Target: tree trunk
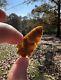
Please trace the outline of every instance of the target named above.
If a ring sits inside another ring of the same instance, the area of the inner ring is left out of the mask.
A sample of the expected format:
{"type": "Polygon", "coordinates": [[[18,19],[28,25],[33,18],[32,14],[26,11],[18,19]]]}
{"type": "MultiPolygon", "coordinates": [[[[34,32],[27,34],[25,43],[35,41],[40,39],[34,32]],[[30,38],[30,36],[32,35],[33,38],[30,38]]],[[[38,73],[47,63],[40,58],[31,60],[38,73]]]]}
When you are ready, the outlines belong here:
{"type": "Polygon", "coordinates": [[[60,0],[58,0],[58,19],[57,28],[57,32],[56,36],[59,37],[60,37],[60,0]]]}

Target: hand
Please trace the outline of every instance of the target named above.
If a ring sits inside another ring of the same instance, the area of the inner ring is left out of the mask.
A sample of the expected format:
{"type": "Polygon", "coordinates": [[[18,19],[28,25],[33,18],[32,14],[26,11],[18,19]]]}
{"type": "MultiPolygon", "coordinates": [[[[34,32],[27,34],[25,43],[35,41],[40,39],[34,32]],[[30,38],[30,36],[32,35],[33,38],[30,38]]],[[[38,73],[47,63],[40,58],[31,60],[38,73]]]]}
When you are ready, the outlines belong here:
{"type": "Polygon", "coordinates": [[[9,71],[7,80],[27,80],[27,72],[28,62],[28,58],[22,57],[20,59],[19,57],[13,65],[10,71],[9,71]]]}

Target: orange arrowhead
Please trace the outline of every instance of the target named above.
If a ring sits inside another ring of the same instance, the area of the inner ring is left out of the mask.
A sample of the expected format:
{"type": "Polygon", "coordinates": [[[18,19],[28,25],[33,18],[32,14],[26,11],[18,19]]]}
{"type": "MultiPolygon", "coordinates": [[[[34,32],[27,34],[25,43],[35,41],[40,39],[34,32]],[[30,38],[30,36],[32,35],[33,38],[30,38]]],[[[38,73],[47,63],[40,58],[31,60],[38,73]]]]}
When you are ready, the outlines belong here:
{"type": "Polygon", "coordinates": [[[42,35],[42,26],[39,26],[37,27],[32,30],[26,35],[24,37],[22,41],[17,45],[18,49],[18,54],[22,56],[23,57],[30,56],[31,54],[34,50],[34,48],[35,50],[38,45],[41,39],[42,35]]]}

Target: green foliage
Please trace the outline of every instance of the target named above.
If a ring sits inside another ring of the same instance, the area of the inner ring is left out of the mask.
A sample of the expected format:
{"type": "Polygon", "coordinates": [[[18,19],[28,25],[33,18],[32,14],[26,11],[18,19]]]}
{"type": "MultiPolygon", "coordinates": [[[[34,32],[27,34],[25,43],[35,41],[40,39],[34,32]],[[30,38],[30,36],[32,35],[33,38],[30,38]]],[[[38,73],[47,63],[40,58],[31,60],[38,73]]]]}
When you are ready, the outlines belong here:
{"type": "Polygon", "coordinates": [[[16,28],[18,31],[20,28],[20,20],[18,16],[14,13],[13,13],[9,15],[7,22],[9,24],[16,28]]]}
{"type": "Polygon", "coordinates": [[[41,6],[37,7],[34,9],[32,10],[32,14],[35,15],[35,13],[40,13],[40,15],[43,14],[41,18],[42,18],[44,25],[44,33],[46,33],[46,34],[56,34],[57,33],[57,23],[58,23],[57,12],[54,9],[56,9],[51,5],[47,3],[42,4],[41,6]],[[54,9],[53,8],[54,8],[54,9]]]}
{"type": "Polygon", "coordinates": [[[7,4],[7,0],[0,0],[0,8],[3,8],[1,7],[5,8],[7,4]]]}
{"type": "Polygon", "coordinates": [[[37,12],[41,13],[44,12],[48,14],[50,11],[48,10],[52,8],[52,6],[46,3],[42,4],[41,6],[37,7],[34,9],[32,11],[33,15],[36,11],[37,12]]]}

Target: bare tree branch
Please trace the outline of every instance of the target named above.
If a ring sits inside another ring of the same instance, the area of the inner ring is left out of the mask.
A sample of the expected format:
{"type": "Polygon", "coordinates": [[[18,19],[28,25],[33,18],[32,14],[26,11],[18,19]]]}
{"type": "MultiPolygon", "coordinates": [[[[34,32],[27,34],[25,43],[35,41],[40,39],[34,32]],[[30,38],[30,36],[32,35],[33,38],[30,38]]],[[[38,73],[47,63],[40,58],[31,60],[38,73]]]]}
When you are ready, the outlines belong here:
{"type": "Polygon", "coordinates": [[[58,5],[58,1],[52,0],[51,1],[58,5]]]}

